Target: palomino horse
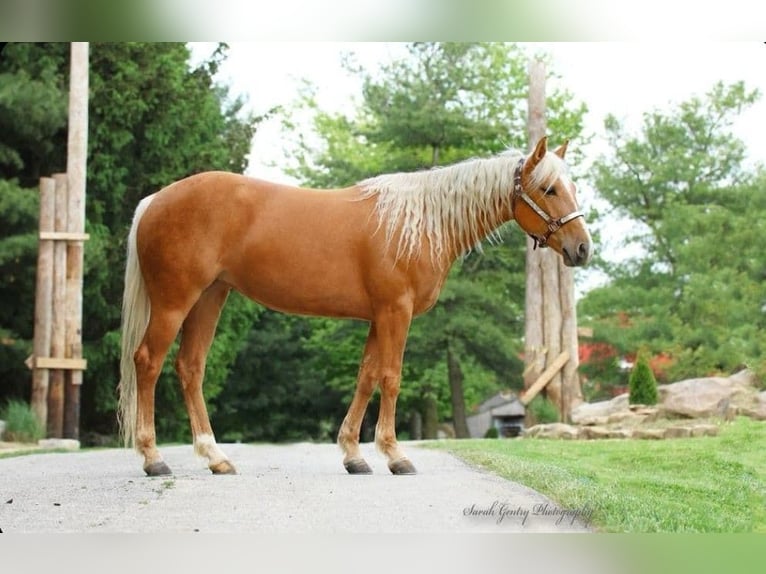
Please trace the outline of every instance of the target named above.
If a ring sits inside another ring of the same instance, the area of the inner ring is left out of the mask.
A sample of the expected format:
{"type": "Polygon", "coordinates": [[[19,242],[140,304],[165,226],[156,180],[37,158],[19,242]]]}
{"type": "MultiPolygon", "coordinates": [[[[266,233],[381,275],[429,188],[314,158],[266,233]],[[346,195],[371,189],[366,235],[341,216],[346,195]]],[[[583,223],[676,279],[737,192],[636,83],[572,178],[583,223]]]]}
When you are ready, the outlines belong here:
{"type": "Polygon", "coordinates": [[[189,415],[195,452],[206,459],[212,473],[236,473],[235,468],[216,443],[201,390],[205,363],[223,305],[231,288],[272,309],[288,313],[367,320],[370,326],[353,398],[338,435],[346,470],[351,474],[372,472],[359,452],[360,425],[371,395],[378,385],[382,396],[374,440],[393,474],[413,474],[415,469],[398,444],[395,433],[395,408],[399,391],[404,347],[412,318],[435,304],[452,263],[512,218],[541,246],[551,246],[568,266],[586,265],[591,255],[591,241],[563,160],[567,144],[550,153],[543,137],[529,156],[510,151],[488,159],[475,159],[427,171],[381,175],[344,189],[328,191],[289,187],[225,172],[201,173],[176,182],[139,202],[129,235],[123,314],[119,419],[126,446],[132,443],[144,458],[143,469],[149,476],[171,473],[157,449],[154,419],[154,389],[167,352],[180,330],[182,335],[175,365],[189,415]]]}

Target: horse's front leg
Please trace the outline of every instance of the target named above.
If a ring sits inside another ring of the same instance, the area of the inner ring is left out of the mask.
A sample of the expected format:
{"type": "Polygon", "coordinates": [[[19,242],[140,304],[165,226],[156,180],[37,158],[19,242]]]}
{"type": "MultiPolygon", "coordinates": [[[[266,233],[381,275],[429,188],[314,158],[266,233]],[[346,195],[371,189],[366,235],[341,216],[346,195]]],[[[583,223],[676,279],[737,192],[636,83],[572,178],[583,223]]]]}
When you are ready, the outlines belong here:
{"type": "Polygon", "coordinates": [[[381,404],[375,435],[376,446],[387,457],[389,470],[396,475],[416,474],[416,469],[401,449],[396,438],[395,425],[396,402],[399,395],[404,349],[412,317],[411,308],[400,305],[382,310],[378,315],[376,321],[378,333],[380,372],[381,404]]]}
{"type": "Polygon", "coordinates": [[[344,453],[344,466],[350,474],[370,474],[372,470],[362,456],[359,447],[359,443],[361,424],[368,404],[372,394],[378,382],[378,354],[376,332],[374,322],[370,327],[357,379],[357,384],[353,398],[338,434],[338,443],[344,453]]]}

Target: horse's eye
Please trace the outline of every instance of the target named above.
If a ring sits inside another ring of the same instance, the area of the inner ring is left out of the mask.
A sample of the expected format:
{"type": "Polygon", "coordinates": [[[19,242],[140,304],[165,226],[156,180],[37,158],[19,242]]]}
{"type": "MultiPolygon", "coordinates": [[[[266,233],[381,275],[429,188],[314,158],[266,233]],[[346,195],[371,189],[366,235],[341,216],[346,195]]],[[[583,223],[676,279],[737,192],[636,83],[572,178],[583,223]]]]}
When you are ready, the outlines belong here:
{"type": "Polygon", "coordinates": [[[556,191],[553,185],[549,187],[542,187],[540,188],[543,193],[543,195],[556,195],[556,191]]]}

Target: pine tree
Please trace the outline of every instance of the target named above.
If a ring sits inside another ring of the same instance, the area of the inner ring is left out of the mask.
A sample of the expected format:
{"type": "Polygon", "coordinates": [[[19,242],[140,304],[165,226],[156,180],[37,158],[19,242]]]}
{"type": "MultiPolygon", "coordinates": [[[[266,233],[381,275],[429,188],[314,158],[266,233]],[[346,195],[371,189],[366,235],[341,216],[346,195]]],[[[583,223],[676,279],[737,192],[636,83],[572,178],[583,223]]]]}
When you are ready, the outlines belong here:
{"type": "Polygon", "coordinates": [[[655,377],[650,367],[645,353],[640,352],[635,365],[631,372],[629,380],[629,403],[633,404],[652,405],[656,404],[658,399],[657,384],[655,377]]]}

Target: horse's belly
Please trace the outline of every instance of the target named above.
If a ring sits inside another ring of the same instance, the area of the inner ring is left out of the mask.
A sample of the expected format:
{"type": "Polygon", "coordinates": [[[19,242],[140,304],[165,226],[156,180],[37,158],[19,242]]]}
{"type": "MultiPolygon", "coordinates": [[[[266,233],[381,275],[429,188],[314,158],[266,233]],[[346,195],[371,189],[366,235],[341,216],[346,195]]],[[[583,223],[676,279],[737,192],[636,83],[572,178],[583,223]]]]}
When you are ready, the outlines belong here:
{"type": "Polygon", "coordinates": [[[220,276],[220,280],[227,282],[247,297],[273,310],[294,314],[346,318],[370,319],[371,308],[368,294],[357,278],[314,270],[310,268],[303,270],[284,265],[267,268],[260,266],[253,266],[247,274],[226,272],[220,276]]]}

